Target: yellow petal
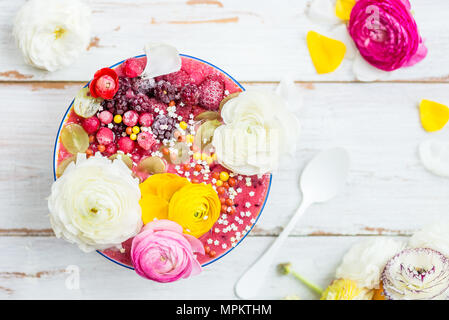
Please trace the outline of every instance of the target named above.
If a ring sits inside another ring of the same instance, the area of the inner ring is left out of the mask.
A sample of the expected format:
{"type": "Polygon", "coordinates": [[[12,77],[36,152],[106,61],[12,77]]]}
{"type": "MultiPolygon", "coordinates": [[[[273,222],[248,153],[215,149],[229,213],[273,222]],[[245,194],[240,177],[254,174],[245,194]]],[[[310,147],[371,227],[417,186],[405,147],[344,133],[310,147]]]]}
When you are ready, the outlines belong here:
{"type": "Polygon", "coordinates": [[[142,194],[150,193],[153,194],[157,194],[162,185],[165,185],[166,182],[171,181],[177,179],[182,179],[182,178],[174,174],[168,173],[164,173],[160,174],[155,174],[149,177],[142,183],[139,186],[142,194]]]}
{"type": "Polygon", "coordinates": [[[162,198],[169,202],[175,192],[176,192],[184,186],[190,183],[186,178],[181,178],[183,177],[175,176],[178,178],[173,179],[169,179],[161,183],[157,191],[157,195],[162,198]]]}
{"type": "Polygon", "coordinates": [[[346,47],[344,43],[340,41],[332,39],[317,33],[313,31],[309,31],[307,35],[307,43],[310,55],[313,63],[318,74],[330,73],[336,70],[342,62],[346,52],[346,47]]]}
{"type": "Polygon", "coordinates": [[[167,219],[168,215],[168,202],[152,194],[145,194],[139,202],[142,210],[142,220],[144,224],[153,221],[155,218],[160,219],[167,219]]]}
{"type": "Polygon", "coordinates": [[[141,191],[142,197],[139,203],[142,209],[142,219],[145,224],[154,220],[154,218],[161,219],[167,219],[168,215],[168,208],[169,202],[173,194],[186,184],[190,184],[188,180],[171,173],[164,173],[162,174],[155,174],[147,178],[144,182],[139,185],[141,191]]]}
{"type": "Polygon", "coordinates": [[[449,119],[449,108],[445,105],[435,102],[423,99],[421,102],[419,107],[420,111],[421,122],[424,129],[430,132],[437,131],[441,129],[445,126],[449,119]]]}
{"type": "Polygon", "coordinates": [[[335,9],[336,15],[339,18],[345,21],[349,21],[350,20],[350,16],[352,9],[354,6],[356,1],[354,0],[337,0],[335,9]]]}

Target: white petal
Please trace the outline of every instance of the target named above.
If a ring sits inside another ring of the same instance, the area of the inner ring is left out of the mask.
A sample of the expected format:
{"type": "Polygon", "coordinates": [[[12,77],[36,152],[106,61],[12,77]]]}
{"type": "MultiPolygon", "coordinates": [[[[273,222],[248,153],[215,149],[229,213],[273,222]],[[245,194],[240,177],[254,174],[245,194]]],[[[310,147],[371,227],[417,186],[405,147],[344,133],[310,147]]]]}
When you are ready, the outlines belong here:
{"type": "Polygon", "coordinates": [[[341,20],[336,16],[335,11],[335,5],[334,1],[328,0],[313,0],[310,4],[307,14],[308,18],[312,21],[317,23],[332,24],[336,24],[341,23],[341,20]]]}
{"type": "Polygon", "coordinates": [[[380,80],[385,80],[391,76],[391,72],[384,71],[375,67],[370,64],[357,52],[354,60],[353,67],[353,71],[357,80],[366,82],[380,80]]]}
{"type": "Polygon", "coordinates": [[[413,234],[409,241],[409,246],[413,248],[430,248],[440,252],[448,257],[449,257],[449,220],[444,220],[427,226],[413,234]]]}
{"type": "Polygon", "coordinates": [[[302,107],[304,98],[302,93],[299,88],[294,82],[290,76],[284,76],[281,80],[275,92],[284,99],[286,103],[289,110],[292,111],[298,111],[302,107]]]}
{"type": "Polygon", "coordinates": [[[348,31],[346,24],[342,24],[337,26],[332,30],[330,34],[330,38],[338,40],[344,43],[346,47],[346,51],[345,58],[353,60],[356,57],[357,49],[348,31]]]}
{"type": "Polygon", "coordinates": [[[421,161],[424,167],[429,171],[439,176],[445,177],[449,177],[449,144],[444,142],[439,141],[434,139],[430,139],[421,143],[419,147],[419,153],[421,161]]]}
{"type": "Polygon", "coordinates": [[[145,45],[145,50],[147,58],[147,64],[143,73],[144,77],[152,78],[163,75],[175,72],[181,70],[181,59],[179,53],[175,47],[166,44],[160,43],[149,43],[145,45]]]}
{"type": "Polygon", "coordinates": [[[371,289],[374,288],[378,288],[382,272],[388,260],[405,248],[405,243],[394,239],[386,238],[373,238],[358,242],[344,255],[341,265],[336,269],[336,278],[341,278],[353,280],[357,282],[359,286],[371,289]]]}

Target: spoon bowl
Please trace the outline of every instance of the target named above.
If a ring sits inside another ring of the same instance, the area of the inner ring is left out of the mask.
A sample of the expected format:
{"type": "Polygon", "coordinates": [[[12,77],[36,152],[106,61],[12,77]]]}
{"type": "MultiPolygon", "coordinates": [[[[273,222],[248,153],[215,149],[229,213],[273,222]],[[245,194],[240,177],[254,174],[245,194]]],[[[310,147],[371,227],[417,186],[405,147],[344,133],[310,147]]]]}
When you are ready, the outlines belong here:
{"type": "Polygon", "coordinates": [[[250,299],[256,296],[264,282],[263,281],[267,273],[278,250],[297,223],[299,219],[305,211],[311,204],[325,202],[335,197],[344,185],[349,171],[349,155],[343,148],[335,148],[323,151],[314,157],[304,169],[300,179],[300,185],[303,195],[303,199],[301,204],[287,225],[265,253],[246,271],[236,284],[235,289],[236,295],[242,299],[250,299]]]}
{"type": "Polygon", "coordinates": [[[349,155],[343,148],[333,148],[321,152],[312,159],[305,168],[301,176],[300,185],[304,198],[314,203],[319,203],[328,201],[335,197],[344,185],[349,169],[349,155]]]}

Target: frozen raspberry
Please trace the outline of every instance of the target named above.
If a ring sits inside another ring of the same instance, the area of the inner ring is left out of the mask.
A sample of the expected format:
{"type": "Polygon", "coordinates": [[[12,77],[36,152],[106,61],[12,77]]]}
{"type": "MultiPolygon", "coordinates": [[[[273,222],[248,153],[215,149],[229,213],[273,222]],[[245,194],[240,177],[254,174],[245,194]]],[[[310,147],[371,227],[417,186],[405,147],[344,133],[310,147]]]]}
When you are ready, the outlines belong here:
{"type": "Polygon", "coordinates": [[[179,70],[179,71],[172,73],[156,78],[157,81],[163,80],[167,81],[174,86],[179,90],[183,87],[191,82],[191,79],[188,73],[187,73],[183,70],[179,70]]]}
{"type": "Polygon", "coordinates": [[[135,111],[131,110],[126,112],[125,112],[123,116],[123,123],[126,125],[131,127],[136,125],[138,123],[139,117],[138,113],[135,111]]]}
{"type": "Polygon", "coordinates": [[[133,58],[131,58],[126,60],[123,64],[123,69],[124,73],[127,77],[132,78],[136,77],[142,74],[144,67],[143,63],[138,60],[139,59],[133,58]]]}
{"type": "Polygon", "coordinates": [[[204,109],[197,107],[192,107],[187,105],[183,107],[176,110],[177,115],[182,117],[184,122],[185,120],[186,122],[191,119],[189,114],[193,114],[193,111],[197,109],[203,110],[203,112],[205,111],[204,109]]]}
{"type": "Polygon", "coordinates": [[[168,104],[170,101],[174,101],[178,99],[178,95],[176,87],[169,82],[164,80],[160,80],[157,84],[155,88],[155,94],[156,98],[163,102],[168,104]]]}
{"type": "Polygon", "coordinates": [[[99,129],[96,135],[96,140],[97,138],[98,143],[106,146],[110,144],[115,141],[114,140],[115,136],[112,130],[106,127],[103,127],[99,129]]]}
{"type": "Polygon", "coordinates": [[[110,112],[106,110],[101,112],[98,115],[98,117],[101,122],[101,123],[106,125],[112,122],[113,118],[113,114],[110,112]]]}
{"type": "Polygon", "coordinates": [[[132,140],[128,137],[122,137],[118,140],[117,145],[118,143],[118,149],[122,151],[126,154],[126,153],[130,153],[133,151],[134,147],[134,141],[132,140]]]}
{"type": "Polygon", "coordinates": [[[145,150],[147,150],[147,151],[151,149],[151,147],[157,143],[154,137],[151,133],[147,132],[141,132],[137,137],[137,141],[139,146],[145,150]]]}
{"type": "Polygon", "coordinates": [[[187,84],[181,91],[181,102],[185,104],[187,106],[194,106],[198,104],[200,96],[200,92],[197,86],[193,84],[187,84]]]}
{"type": "Polygon", "coordinates": [[[224,96],[224,83],[219,77],[215,76],[209,76],[202,82],[199,88],[200,94],[199,102],[201,106],[209,110],[218,110],[220,103],[224,96]]]}
{"type": "Polygon", "coordinates": [[[161,112],[159,111],[163,111],[164,114],[168,112],[167,111],[168,105],[154,98],[150,98],[149,101],[149,107],[147,111],[152,112],[157,115],[161,112]]]}
{"type": "Polygon", "coordinates": [[[139,120],[140,125],[146,127],[150,127],[152,125],[154,118],[152,114],[147,112],[142,114],[141,113],[139,120]]]}
{"type": "Polygon", "coordinates": [[[98,129],[100,125],[100,122],[98,118],[94,116],[93,117],[87,118],[82,121],[82,126],[84,129],[88,134],[92,134],[96,132],[98,129]]]}
{"type": "Polygon", "coordinates": [[[117,147],[115,143],[110,143],[112,144],[107,145],[105,151],[107,154],[112,155],[116,153],[117,151],[117,147]]]}

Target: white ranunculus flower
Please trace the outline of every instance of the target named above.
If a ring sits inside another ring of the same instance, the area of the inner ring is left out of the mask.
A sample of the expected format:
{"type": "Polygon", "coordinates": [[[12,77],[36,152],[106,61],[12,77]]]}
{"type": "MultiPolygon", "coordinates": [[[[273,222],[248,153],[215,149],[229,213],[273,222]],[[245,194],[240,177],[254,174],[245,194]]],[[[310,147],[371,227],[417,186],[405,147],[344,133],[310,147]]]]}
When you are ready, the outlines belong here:
{"type": "Polygon", "coordinates": [[[357,243],[346,253],[341,264],[336,271],[336,278],[340,278],[353,280],[357,282],[358,286],[370,289],[377,289],[379,286],[382,272],[387,262],[394,256],[405,248],[405,243],[403,242],[387,238],[374,238],[357,243]]]}
{"type": "Polygon", "coordinates": [[[265,174],[272,171],[278,167],[281,156],[295,151],[299,128],[299,124],[295,115],[287,109],[286,100],[273,92],[263,92],[255,91],[245,91],[225,103],[221,111],[224,124],[215,130],[212,143],[220,163],[233,172],[245,175],[265,174]]]}
{"type": "Polygon", "coordinates": [[[71,64],[82,52],[86,50],[90,40],[91,27],[90,22],[91,10],[87,5],[78,0],[30,0],[23,5],[16,16],[14,24],[13,33],[27,63],[34,67],[50,71],[54,71],[63,67],[71,64]]]}
{"type": "Polygon", "coordinates": [[[62,238],[72,243],[76,243],[85,252],[118,246],[124,241],[136,235],[142,227],[141,210],[139,203],[141,196],[138,179],[132,177],[131,171],[120,158],[113,161],[101,156],[98,152],[94,157],[86,158],[85,154],[79,153],[76,162],[69,164],[62,176],[53,183],[51,194],[48,200],[51,225],[57,237],[62,238]]]}
{"type": "Polygon", "coordinates": [[[428,225],[421,230],[415,233],[409,240],[409,247],[416,248],[430,248],[440,252],[449,258],[449,221],[447,220],[428,225]]]}

